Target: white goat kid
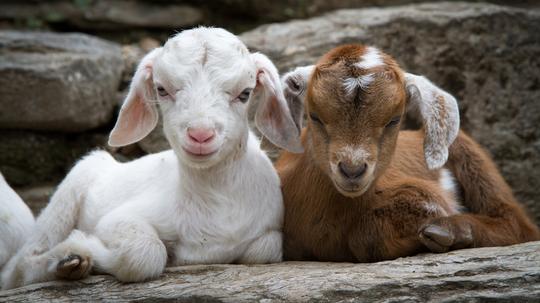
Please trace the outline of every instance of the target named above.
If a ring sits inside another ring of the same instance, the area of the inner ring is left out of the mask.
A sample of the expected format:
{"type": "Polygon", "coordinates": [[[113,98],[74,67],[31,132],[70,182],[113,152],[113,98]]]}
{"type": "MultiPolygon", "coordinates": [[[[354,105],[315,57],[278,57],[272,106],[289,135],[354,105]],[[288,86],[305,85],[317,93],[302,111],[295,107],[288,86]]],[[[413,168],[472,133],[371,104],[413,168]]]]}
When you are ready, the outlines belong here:
{"type": "Polygon", "coordinates": [[[35,223],[34,218],[29,208],[23,201],[7,183],[0,173],[0,270],[24,243],[25,239],[28,239],[31,233],[35,223]]]}
{"type": "Polygon", "coordinates": [[[247,101],[251,98],[261,98],[256,114],[257,127],[276,144],[299,150],[300,146],[290,146],[299,134],[291,117],[284,98],[277,70],[265,56],[257,53],[251,54],[239,39],[223,29],[198,28],[182,32],[145,56],[137,69],[115,127],[110,135],[110,145],[121,146],[140,141],[156,126],[158,114],[155,104],[159,104],[164,122],[164,130],[172,150],[150,155],[128,163],[119,163],[104,151],[94,152],[79,161],[58,188],[51,201],[37,220],[38,232],[9,263],[2,277],[4,289],[57,278],[79,279],[87,275],[91,269],[111,274],[123,281],[139,281],[159,276],[166,264],[173,265],[209,263],[264,263],[281,261],[282,252],[282,224],[283,208],[279,179],[271,163],[248,128],[247,101]]]}

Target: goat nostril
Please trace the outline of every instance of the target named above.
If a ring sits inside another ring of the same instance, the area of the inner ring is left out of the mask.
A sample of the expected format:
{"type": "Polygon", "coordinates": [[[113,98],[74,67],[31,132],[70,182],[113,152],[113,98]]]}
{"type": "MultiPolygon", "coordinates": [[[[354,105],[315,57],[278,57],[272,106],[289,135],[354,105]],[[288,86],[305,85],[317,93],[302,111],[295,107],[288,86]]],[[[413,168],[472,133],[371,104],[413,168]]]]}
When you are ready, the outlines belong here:
{"type": "Polygon", "coordinates": [[[367,169],[367,164],[365,163],[362,164],[357,166],[355,165],[349,165],[342,163],[344,162],[339,162],[338,165],[340,172],[346,177],[350,179],[355,179],[360,177],[364,174],[367,169]]]}
{"type": "Polygon", "coordinates": [[[198,128],[188,128],[187,132],[190,139],[196,142],[201,143],[207,143],[211,141],[215,137],[215,133],[214,129],[198,128]]]}

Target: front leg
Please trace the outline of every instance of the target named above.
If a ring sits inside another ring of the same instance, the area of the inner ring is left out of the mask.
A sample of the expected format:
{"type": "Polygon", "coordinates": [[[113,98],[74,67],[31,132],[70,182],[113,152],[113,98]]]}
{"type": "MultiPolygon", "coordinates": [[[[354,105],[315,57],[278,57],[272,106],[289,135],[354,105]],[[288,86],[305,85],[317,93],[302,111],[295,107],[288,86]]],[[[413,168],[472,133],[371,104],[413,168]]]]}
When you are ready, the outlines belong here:
{"type": "Polygon", "coordinates": [[[250,243],[243,255],[238,259],[237,263],[250,264],[273,263],[282,261],[282,232],[275,230],[270,230],[265,233],[250,243]]]}
{"type": "Polygon", "coordinates": [[[100,253],[95,256],[95,264],[98,270],[113,275],[119,280],[123,282],[137,282],[155,278],[159,276],[163,271],[167,262],[167,251],[165,245],[159,237],[157,232],[153,226],[143,218],[133,215],[129,215],[124,209],[120,209],[110,213],[102,218],[94,230],[96,234],[108,248],[107,252],[100,253]]]}
{"type": "Polygon", "coordinates": [[[437,187],[433,182],[418,180],[413,182],[401,183],[383,191],[377,195],[376,200],[381,202],[363,215],[349,236],[349,245],[353,253],[359,262],[371,262],[394,259],[400,257],[410,256],[426,250],[425,246],[418,234],[420,228],[429,219],[448,216],[443,206],[447,198],[437,187]]]}

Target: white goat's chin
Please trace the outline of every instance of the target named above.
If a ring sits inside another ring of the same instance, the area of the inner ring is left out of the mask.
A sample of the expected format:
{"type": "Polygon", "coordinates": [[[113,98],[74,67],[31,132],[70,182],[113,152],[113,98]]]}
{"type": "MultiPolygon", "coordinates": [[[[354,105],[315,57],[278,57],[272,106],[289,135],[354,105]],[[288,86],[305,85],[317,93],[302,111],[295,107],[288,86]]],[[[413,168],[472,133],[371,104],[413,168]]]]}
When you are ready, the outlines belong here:
{"type": "Polygon", "coordinates": [[[184,151],[185,156],[189,161],[199,163],[207,162],[214,158],[219,152],[220,148],[218,148],[208,151],[203,152],[205,153],[198,152],[194,152],[184,147],[182,147],[183,153],[184,151]]]}
{"type": "Polygon", "coordinates": [[[210,157],[215,154],[219,151],[219,149],[215,149],[210,151],[200,152],[195,152],[191,151],[188,149],[183,147],[184,152],[191,157],[195,159],[205,159],[210,157]]]}

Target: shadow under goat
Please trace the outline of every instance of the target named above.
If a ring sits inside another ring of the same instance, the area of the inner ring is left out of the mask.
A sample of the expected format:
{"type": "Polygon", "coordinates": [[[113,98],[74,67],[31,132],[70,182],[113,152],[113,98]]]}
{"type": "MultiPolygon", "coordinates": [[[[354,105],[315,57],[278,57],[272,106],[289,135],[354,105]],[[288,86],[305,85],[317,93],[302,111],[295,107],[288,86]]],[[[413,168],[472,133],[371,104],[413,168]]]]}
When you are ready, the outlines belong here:
{"type": "Polygon", "coordinates": [[[284,92],[297,125],[301,127],[304,110],[307,114],[307,127],[302,131],[301,141],[305,151],[302,155],[285,151],[275,164],[281,179],[285,205],[284,244],[284,260],[303,260],[369,262],[408,256],[424,251],[441,252],[462,248],[507,245],[540,239],[538,227],[533,224],[486,152],[475,142],[459,129],[459,114],[456,99],[423,77],[403,72],[393,59],[376,48],[359,45],[347,45],[331,50],[316,65],[297,68],[283,77],[284,92]],[[418,115],[424,126],[420,131],[400,131],[400,125],[407,107],[418,115]]]}

